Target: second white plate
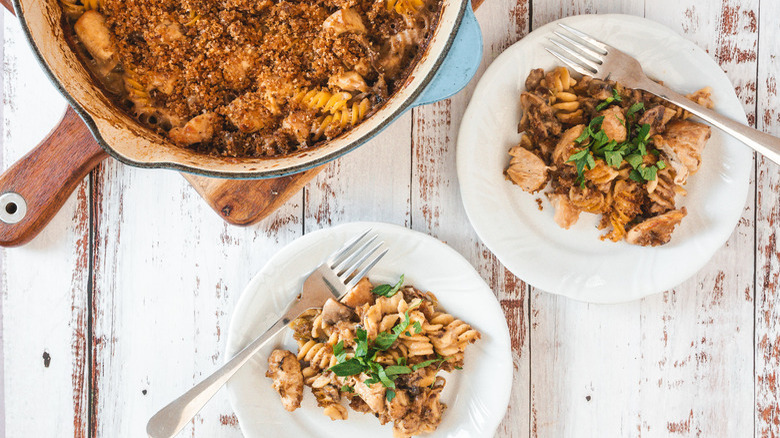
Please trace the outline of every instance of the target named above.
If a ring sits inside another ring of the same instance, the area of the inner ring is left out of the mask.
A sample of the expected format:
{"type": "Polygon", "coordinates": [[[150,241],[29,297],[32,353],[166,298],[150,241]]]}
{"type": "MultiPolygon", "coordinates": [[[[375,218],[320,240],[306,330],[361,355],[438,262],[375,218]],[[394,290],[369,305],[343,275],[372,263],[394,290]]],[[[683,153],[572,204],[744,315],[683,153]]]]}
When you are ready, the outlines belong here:
{"type": "Polygon", "coordinates": [[[553,220],[554,209],[542,193],[528,194],[504,178],[503,171],[509,163],[508,149],[520,142],[517,127],[521,114],[519,99],[529,70],[540,67],[548,70],[561,64],[544,50],[559,21],[590,34],[639,59],[648,75],[681,92],[692,92],[706,86],[712,86],[717,112],[744,123],[747,119],[732,85],[718,65],[701,49],[664,26],[644,18],[622,15],[589,15],[566,18],[539,28],[501,54],[482,76],[463,118],[458,139],[457,162],[459,185],[467,214],[479,237],[509,270],[532,285],[546,291],[589,302],[619,302],[632,300],[672,288],[696,273],[727,240],[741,215],[748,192],[752,153],[748,147],[715,129],[705,148],[701,170],[688,180],[688,196],[680,198],[677,205],[686,207],[689,213],[666,246],[650,248],[599,240],[602,230],[596,230],[598,215],[585,214],[570,230],[561,229],[553,220]],[[539,211],[536,198],[542,199],[543,210],[539,211]]]}
{"type": "MultiPolygon", "coordinates": [[[[441,424],[431,438],[456,437],[492,437],[507,408],[512,382],[512,360],[508,328],[501,307],[490,289],[470,264],[454,250],[434,238],[399,226],[377,223],[351,223],[308,234],[294,241],[276,254],[246,288],[236,306],[228,334],[226,357],[231,357],[273,323],[300,289],[304,278],[330,254],[351,238],[371,227],[390,250],[369,275],[373,281],[395,282],[400,274],[405,274],[406,283],[435,293],[442,308],[470,324],[481,332],[482,338],[466,350],[464,369],[453,373],[441,373],[447,380],[441,399],[448,405],[441,424]]],[[[322,413],[309,389],[305,389],[302,407],[291,413],[284,410],[279,397],[271,387],[271,380],[266,377],[267,359],[272,350],[281,347],[297,352],[297,347],[290,330],[286,330],[256,355],[228,383],[229,398],[245,435],[250,438],[273,437],[277,438],[322,437],[356,438],[373,437],[393,437],[392,424],[381,426],[374,416],[350,411],[347,421],[332,421],[322,413]]]]}

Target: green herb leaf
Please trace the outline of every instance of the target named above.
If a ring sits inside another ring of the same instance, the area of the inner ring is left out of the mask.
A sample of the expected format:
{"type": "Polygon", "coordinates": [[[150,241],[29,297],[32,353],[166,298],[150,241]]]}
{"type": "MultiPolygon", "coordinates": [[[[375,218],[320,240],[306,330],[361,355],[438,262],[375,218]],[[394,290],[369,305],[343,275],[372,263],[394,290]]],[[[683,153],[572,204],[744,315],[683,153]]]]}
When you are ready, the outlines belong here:
{"type": "Polygon", "coordinates": [[[412,369],[415,371],[419,369],[424,368],[437,362],[441,362],[446,361],[446,358],[439,356],[439,357],[435,359],[431,359],[423,362],[421,362],[412,366],[412,369]]]}
{"type": "Polygon", "coordinates": [[[588,127],[592,132],[596,132],[601,130],[601,125],[604,119],[604,116],[598,116],[594,118],[593,118],[589,124],[588,127]]]}
{"type": "Polygon", "coordinates": [[[386,399],[388,402],[392,401],[395,397],[396,394],[394,390],[390,389],[389,388],[386,392],[386,399]]]}
{"type": "Polygon", "coordinates": [[[643,111],[644,109],[644,103],[642,102],[637,102],[635,103],[629,107],[629,109],[627,113],[627,117],[630,117],[639,111],[643,111]]]}
{"type": "Polygon", "coordinates": [[[364,365],[360,363],[360,361],[354,358],[353,358],[333,366],[329,370],[333,372],[338,376],[343,377],[359,374],[365,369],[364,365]]]}
{"type": "Polygon", "coordinates": [[[647,124],[642,124],[636,137],[640,142],[644,142],[646,143],[649,137],[649,133],[651,128],[651,125],[647,124]]]}
{"type": "Polygon", "coordinates": [[[656,164],[659,170],[666,168],[666,165],[664,161],[663,160],[659,160],[656,164]]]}
{"type": "Polygon", "coordinates": [[[388,284],[383,284],[376,287],[372,290],[373,294],[381,296],[390,297],[394,296],[400,289],[403,285],[405,276],[402,274],[399,280],[396,284],[392,286],[388,284]]]}
{"type": "Polygon", "coordinates": [[[419,321],[415,321],[413,324],[413,327],[416,335],[422,332],[422,328],[420,323],[419,321]]]}
{"type": "Polygon", "coordinates": [[[344,350],[344,346],[343,341],[339,341],[335,346],[334,344],[333,351],[334,355],[339,363],[343,362],[346,358],[346,354],[347,354],[344,350]]]}
{"type": "Polygon", "coordinates": [[[353,387],[348,385],[343,385],[341,388],[341,392],[343,392],[354,393],[355,391],[353,387]]]}
{"type": "Polygon", "coordinates": [[[582,133],[575,140],[576,143],[581,143],[590,137],[590,132],[588,129],[584,129],[582,133]]]}
{"type": "Polygon", "coordinates": [[[645,167],[643,166],[639,168],[640,173],[643,179],[647,181],[652,181],[656,179],[656,176],[658,168],[657,167],[653,165],[654,166],[649,166],[645,167]]]}
{"type": "Polygon", "coordinates": [[[643,160],[642,156],[638,154],[632,154],[625,157],[625,160],[635,169],[640,165],[642,164],[643,160]]]}
{"type": "Polygon", "coordinates": [[[407,366],[392,365],[394,366],[389,366],[384,369],[387,376],[393,376],[412,373],[412,369],[407,366]]]}
{"type": "Polygon", "coordinates": [[[584,149],[571,155],[567,161],[568,162],[574,162],[582,158],[588,153],[588,149],[584,149]]]}
{"type": "Polygon", "coordinates": [[[407,360],[406,357],[398,357],[396,361],[398,365],[405,365],[407,364],[407,360]]]}
{"type": "Polygon", "coordinates": [[[368,355],[368,348],[367,331],[360,327],[356,327],[356,340],[355,355],[359,357],[364,357],[368,355]]]}
{"type": "Polygon", "coordinates": [[[379,364],[377,374],[380,380],[380,381],[383,385],[384,386],[388,388],[395,388],[395,383],[387,374],[384,368],[380,365],[379,364]]]}
{"type": "Polygon", "coordinates": [[[619,168],[623,160],[623,156],[621,152],[615,151],[605,151],[605,160],[608,165],[615,168],[619,168]]]}
{"type": "Polygon", "coordinates": [[[464,368],[460,366],[458,366],[453,367],[457,370],[461,370],[464,368]]]}
{"type": "Polygon", "coordinates": [[[622,100],[618,92],[614,87],[612,91],[613,95],[613,100],[617,102],[621,102],[622,100]]]}
{"type": "Polygon", "coordinates": [[[374,341],[374,346],[380,351],[384,351],[390,348],[397,339],[398,335],[385,332],[380,332],[377,337],[374,341]]]}
{"type": "Polygon", "coordinates": [[[596,165],[595,160],[592,154],[591,155],[590,153],[586,155],[587,165],[589,169],[593,169],[595,166],[596,165]]]}
{"type": "Polygon", "coordinates": [[[639,183],[645,183],[645,181],[637,170],[633,169],[629,174],[629,178],[639,183]]]}

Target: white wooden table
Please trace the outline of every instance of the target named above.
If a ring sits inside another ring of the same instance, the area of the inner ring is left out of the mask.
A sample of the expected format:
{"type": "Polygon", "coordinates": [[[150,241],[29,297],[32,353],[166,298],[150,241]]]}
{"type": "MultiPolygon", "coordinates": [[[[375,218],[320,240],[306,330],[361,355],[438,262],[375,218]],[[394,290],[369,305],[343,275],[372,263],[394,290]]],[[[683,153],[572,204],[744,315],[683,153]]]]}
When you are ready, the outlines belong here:
{"type": "MultiPolygon", "coordinates": [[[[276,250],[304,233],[352,220],[379,220],[404,225],[445,240],[472,262],[493,288],[504,307],[513,339],[515,370],[512,399],[498,436],[780,436],[778,369],[780,358],[780,308],[774,308],[780,292],[780,254],[775,231],[780,224],[780,169],[759,156],[745,213],[729,241],[699,274],[673,290],[625,305],[588,305],[533,289],[509,273],[477,239],[465,216],[458,193],[454,155],[458,123],[476,81],[452,99],[413,110],[369,144],[335,162],[278,212],[258,225],[237,229],[222,222],[176,172],[141,170],[108,161],[84,181],[45,232],[24,248],[1,251],[3,413],[5,437],[104,437],[143,436],[147,419],[158,409],[220,364],[232,308],[243,288],[276,250]]],[[[780,1],[771,0],[488,0],[477,12],[484,34],[484,67],[504,49],[531,30],[567,14],[617,12],[645,16],[669,26],[707,50],[727,72],[754,126],[780,136],[780,106],[776,78],[780,65],[780,1]]],[[[40,105],[28,96],[46,92],[30,60],[18,56],[22,42],[9,14],[5,14],[3,140],[0,161],[4,170],[45,134],[63,108],[40,105]]],[[[241,432],[224,393],[220,393],[184,432],[183,437],[241,437],[241,432]]]]}

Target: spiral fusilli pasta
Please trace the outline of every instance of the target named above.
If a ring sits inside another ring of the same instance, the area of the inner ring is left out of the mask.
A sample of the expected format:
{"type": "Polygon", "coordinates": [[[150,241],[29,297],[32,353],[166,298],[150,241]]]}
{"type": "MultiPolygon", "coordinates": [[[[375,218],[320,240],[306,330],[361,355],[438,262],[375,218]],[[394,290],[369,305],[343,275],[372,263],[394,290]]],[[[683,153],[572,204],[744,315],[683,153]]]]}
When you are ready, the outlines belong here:
{"type": "Polygon", "coordinates": [[[388,293],[389,285],[374,289],[365,279],[343,299],[354,307],[329,302],[323,309],[305,313],[292,323],[299,346],[297,357],[301,366],[301,384],[310,387],[324,413],[333,420],[345,420],[349,415],[340,401],[345,396],[354,410],[374,413],[382,423],[393,422],[395,436],[406,437],[436,430],[446,406],[439,399],[445,381],[439,374],[440,370],[451,372],[463,366],[466,346],[480,339],[480,333],[468,324],[439,309],[437,299],[432,293],[420,291],[411,286],[401,287],[403,279],[395,286],[395,292],[388,293]],[[367,297],[357,290],[386,291],[373,293],[367,297]]]}

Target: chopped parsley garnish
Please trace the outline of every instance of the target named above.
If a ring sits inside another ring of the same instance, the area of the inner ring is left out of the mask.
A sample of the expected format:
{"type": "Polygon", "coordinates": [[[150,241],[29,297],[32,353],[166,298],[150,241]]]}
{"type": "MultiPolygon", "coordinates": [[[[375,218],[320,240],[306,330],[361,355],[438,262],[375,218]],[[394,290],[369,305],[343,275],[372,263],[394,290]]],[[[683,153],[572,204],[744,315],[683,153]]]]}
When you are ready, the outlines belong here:
{"type": "Polygon", "coordinates": [[[372,291],[373,294],[381,296],[390,297],[394,296],[400,289],[403,285],[404,281],[404,275],[401,275],[399,281],[394,285],[384,284],[376,286],[372,291]]]}
{"type": "Polygon", "coordinates": [[[422,362],[419,363],[412,366],[412,370],[416,371],[417,370],[423,368],[424,368],[435,363],[439,363],[440,364],[448,359],[437,354],[437,358],[436,359],[432,359],[422,362]]]}
{"type": "MultiPolygon", "coordinates": [[[[384,366],[375,360],[378,352],[387,350],[394,344],[402,333],[407,333],[410,326],[418,333],[423,330],[419,322],[411,323],[409,312],[421,304],[418,303],[409,307],[404,314],[404,319],[396,324],[389,332],[380,332],[372,343],[368,338],[367,331],[359,325],[356,329],[356,343],[354,351],[354,357],[347,359],[342,340],[333,346],[333,351],[338,363],[328,369],[338,376],[343,377],[356,375],[364,373],[370,377],[363,382],[368,386],[379,382],[387,389],[386,396],[389,402],[395,397],[395,378],[401,375],[408,374],[432,364],[445,362],[447,358],[437,355],[437,358],[408,366],[405,358],[398,358],[395,365],[384,366]]],[[[345,391],[344,386],[341,391],[345,391]]]]}
{"type": "Polygon", "coordinates": [[[341,392],[343,392],[354,393],[355,391],[353,387],[349,385],[343,385],[341,388],[341,392]]]}
{"type": "Polygon", "coordinates": [[[637,102],[630,106],[627,113],[627,117],[632,117],[636,112],[644,110],[644,103],[642,102],[637,102]]]}
{"type": "MultiPolygon", "coordinates": [[[[602,129],[604,116],[599,116],[592,119],[579,137],[574,141],[583,147],[571,155],[567,161],[575,165],[578,177],[577,181],[581,187],[585,187],[584,172],[596,166],[596,159],[602,159],[608,166],[619,169],[625,161],[632,167],[629,177],[636,182],[645,183],[656,179],[658,170],[666,168],[665,162],[659,160],[656,164],[650,165],[644,164],[644,157],[651,153],[657,156],[659,152],[654,149],[648,150],[647,146],[650,140],[650,124],[631,123],[621,120],[628,132],[627,140],[620,143],[610,139],[602,129]]],[[[627,119],[644,110],[644,105],[641,101],[630,106],[627,115],[627,119]]],[[[621,99],[613,88],[613,96],[604,101],[596,107],[597,111],[621,99]]]]}

